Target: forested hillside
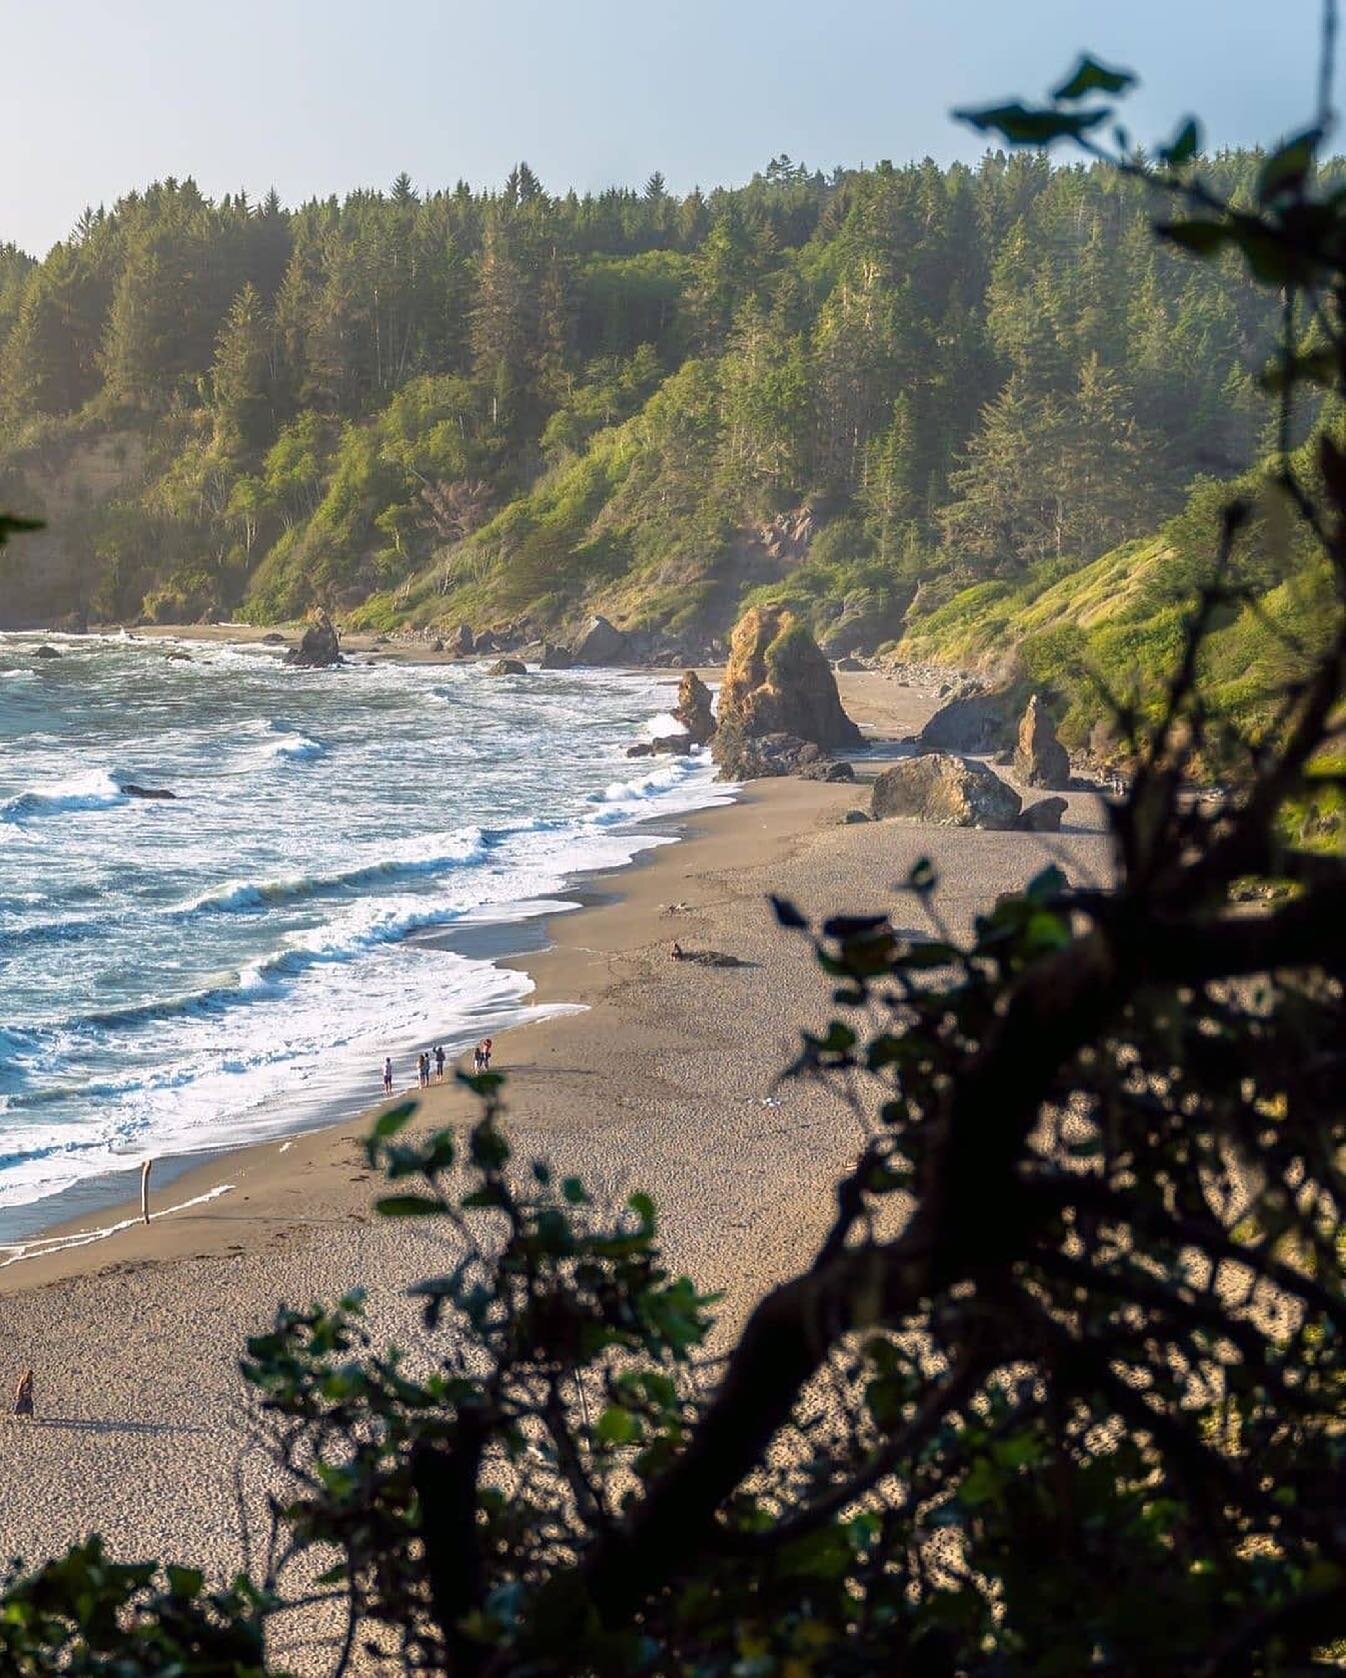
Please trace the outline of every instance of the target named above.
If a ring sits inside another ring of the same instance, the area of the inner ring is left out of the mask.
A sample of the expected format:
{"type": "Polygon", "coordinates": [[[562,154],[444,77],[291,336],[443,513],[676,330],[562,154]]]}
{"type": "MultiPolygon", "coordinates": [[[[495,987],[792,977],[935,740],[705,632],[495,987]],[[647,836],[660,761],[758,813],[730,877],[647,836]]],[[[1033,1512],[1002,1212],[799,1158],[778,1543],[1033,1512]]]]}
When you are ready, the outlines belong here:
{"type": "MultiPolygon", "coordinates": [[[[20,550],[0,601],[4,622],[76,610],[100,620],[294,617],[319,602],[369,626],[520,620],[547,628],[597,605],[624,627],[664,628],[690,646],[722,633],[747,593],[788,594],[843,648],[893,640],[967,585],[1083,566],[1177,512],[1195,479],[1245,470],[1264,444],[1254,377],[1275,326],[1274,304],[1247,287],[1237,266],[1196,265],[1155,245],[1141,188],[1105,172],[995,154],[975,169],[924,164],[821,175],[778,158],[745,188],[674,198],[656,174],[642,190],[555,197],[521,164],[499,192],[417,191],[409,181],[288,211],[276,199],[207,201],[190,181],[167,180],[92,213],[41,262],[0,249],[0,503],[49,518],[51,532],[20,550]]],[[[1261,158],[1238,152],[1208,164],[1224,190],[1250,190],[1261,158]]]]}

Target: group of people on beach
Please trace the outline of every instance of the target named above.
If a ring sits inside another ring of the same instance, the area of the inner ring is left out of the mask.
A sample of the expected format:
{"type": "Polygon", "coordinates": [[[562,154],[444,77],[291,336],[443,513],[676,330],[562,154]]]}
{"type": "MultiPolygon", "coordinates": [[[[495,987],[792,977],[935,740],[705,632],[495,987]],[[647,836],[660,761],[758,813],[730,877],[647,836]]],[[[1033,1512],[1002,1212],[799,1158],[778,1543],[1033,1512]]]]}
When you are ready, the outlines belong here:
{"type": "MultiPolygon", "coordinates": [[[[425,1089],[434,1083],[443,1083],[447,1056],[442,1045],[436,1045],[433,1049],[420,1052],[417,1057],[418,1087],[425,1089]]],[[[488,1037],[478,1043],[473,1052],[473,1074],[489,1071],[493,1046],[492,1039],[488,1037]]],[[[394,1087],[394,1070],[392,1056],[386,1056],[382,1068],[383,1091],[385,1096],[392,1096],[394,1087]]]]}

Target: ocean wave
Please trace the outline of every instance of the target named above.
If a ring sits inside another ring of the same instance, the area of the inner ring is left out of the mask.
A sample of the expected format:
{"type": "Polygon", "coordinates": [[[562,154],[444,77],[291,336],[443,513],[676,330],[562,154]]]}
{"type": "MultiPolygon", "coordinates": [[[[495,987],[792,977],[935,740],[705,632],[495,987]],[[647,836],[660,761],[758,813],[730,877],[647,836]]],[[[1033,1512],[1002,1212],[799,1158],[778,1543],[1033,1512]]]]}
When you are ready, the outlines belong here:
{"type": "Polygon", "coordinates": [[[108,808],[127,802],[127,796],[108,770],[100,769],[59,781],[35,786],[8,800],[0,809],[0,821],[17,822],[59,814],[108,808]]]}
{"type": "Polygon", "coordinates": [[[494,836],[473,827],[420,855],[383,858],[345,870],[264,881],[233,882],[207,891],[172,912],[181,918],[205,914],[225,914],[275,907],[379,884],[395,884],[484,861],[494,836]]]}
{"type": "Polygon", "coordinates": [[[285,761],[309,761],[322,755],[326,749],[322,743],[298,733],[277,732],[276,737],[268,741],[264,749],[269,758],[285,761]]]}

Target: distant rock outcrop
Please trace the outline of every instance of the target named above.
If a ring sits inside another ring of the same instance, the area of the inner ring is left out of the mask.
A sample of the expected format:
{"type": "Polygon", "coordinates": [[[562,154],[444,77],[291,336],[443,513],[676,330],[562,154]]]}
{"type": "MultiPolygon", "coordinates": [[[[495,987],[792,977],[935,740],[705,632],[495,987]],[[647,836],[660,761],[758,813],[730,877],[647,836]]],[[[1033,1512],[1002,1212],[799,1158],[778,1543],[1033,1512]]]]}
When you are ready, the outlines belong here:
{"type": "Polygon", "coordinates": [[[123,795],[135,798],[150,800],[175,800],[178,795],[171,790],[147,787],[133,783],[122,783],[119,788],[123,795]]]}
{"type": "Polygon", "coordinates": [[[495,676],[523,675],[527,673],[527,665],[521,660],[510,657],[501,657],[489,669],[488,674],[495,676]]]}
{"type": "Polygon", "coordinates": [[[712,749],[726,779],[795,772],[801,763],[828,756],[832,750],[863,745],[862,732],[843,710],[832,669],[805,626],[786,608],[772,606],[749,609],[735,628],[719,700],[718,725],[712,749]],[[814,752],[802,757],[798,747],[815,746],[814,752]]]}
{"type": "Polygon", "coordinates": [[[692,744],[703,745],[709,743],[716,731],[716,723],[713,711],[713,697],[709,688],[693,670],[686,670],[680,680],[677,701],[671,714],[682,724],[692,744]]]}
{"type": "Polygon", "coordinates": [[[1012,747],[1014,740],[1013,712],[1007,695],[993,691],[966,691],[954,694],[926,723],[919,736],[919,744],[922,752],[942,752],[989,754],[1012,747]]]}
{"type": "Polygon", "coordinates": [[[311,668],[325,668],[340,664],[341,658],[339,633],[326,612],[319,609],[314,620],[305,630],[298,647],[286,652],[285,661],[289,665],[311,668]]]}
{"type": "Polygon", "coordinates": [[[460,623],[457,628],[449,637],[449,645],[452,650],[461,656],[469,656],[473,653],[475,645],[473,631],[467,623],[460,623]]]}
{"type": "Polygon", "coordinates": [[[1032,694],[1019,725],[1013,764],[1016,776],[1028,786],[1052,790],[1066,789],[1070,783],[1070,764],[1067,752],[1058,739],[1052,722],[1037,694],[1032,694]]]}
{"type": "Polygon", "coordinates": [[[58,649],[46,644],[42,644],[35,651],[33,655],[35,658],[48,660],[60,658],[62,655],[58,649]]]}
{"type": "Polygon", "coordinates": [[[945,753],[929,753],[900,762],[882,773],[874,783],[871,808],[874,818],[905,818],[941,826],[1006,830],[1014,827],[1021,810],[1021,797],[987,766],[945,753]]]}
{"type": "Polygon", "coordinates": [[[632,648],[627,636],[602,615],[596,615],[589,619],[584,629],[577,638],[571,650],[574,663],[581,665],[598,666],[620,665],[633,662],[632,648]]]}
{"type": "Polygon", "coordinates": [[[543,641],[538,662],[542,670],[562,670],[571,668],[574,661],[572,656],[566,648],[549,641],[543,641]]]}

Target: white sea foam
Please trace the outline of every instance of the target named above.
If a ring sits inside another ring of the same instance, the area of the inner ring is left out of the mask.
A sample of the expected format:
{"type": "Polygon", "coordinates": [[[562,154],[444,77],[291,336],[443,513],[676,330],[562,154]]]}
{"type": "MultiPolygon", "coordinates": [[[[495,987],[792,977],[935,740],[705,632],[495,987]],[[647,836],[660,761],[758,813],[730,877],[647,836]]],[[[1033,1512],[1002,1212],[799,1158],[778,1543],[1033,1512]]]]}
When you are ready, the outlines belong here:
{"type": "Polygon", "coordinates": [[[59,780],[35,785],[7,800],[0,808],[0,820],[15,822],[76,812],[102,809],[125,803],[128,797],[107,769],[97,769],[59,780]]]}
{"type": "Polygon", "coordinates": [[[0,1208],[22,1205],[138,1160],[247,1140],[364,1105],[378,1095],[381,1058],[391,1052],[410,1085],[414,1052],[432,1042],[459,1047],[530,1012],[527,975],[476,957],[480,927],[563,911],[574,874],[616,868],[670,837],[648,823],[729,798],[704,754],[656,761],[632,777],[623,753],[632,739],[668,731],[669,678],[590,670],[506,685],[473,668],[353,666],[338,673],[292,671],[261,649],[193,648],[192,666],[146,656],[146,643],[91,642],[27,733],[16,695],[0,776],[0,844],[7,844],[0,911],[0,1208]],[[127,765],[126,778],[180,790],[182,802],[104,821],[97,812],[124,801],[113,770],[87,766],[127,765]],[[427,703],[437,687],[456,707],[450,728],[445,708],[427,703]],[[68,813],[72,829],[35,818],[68,813]]]}

